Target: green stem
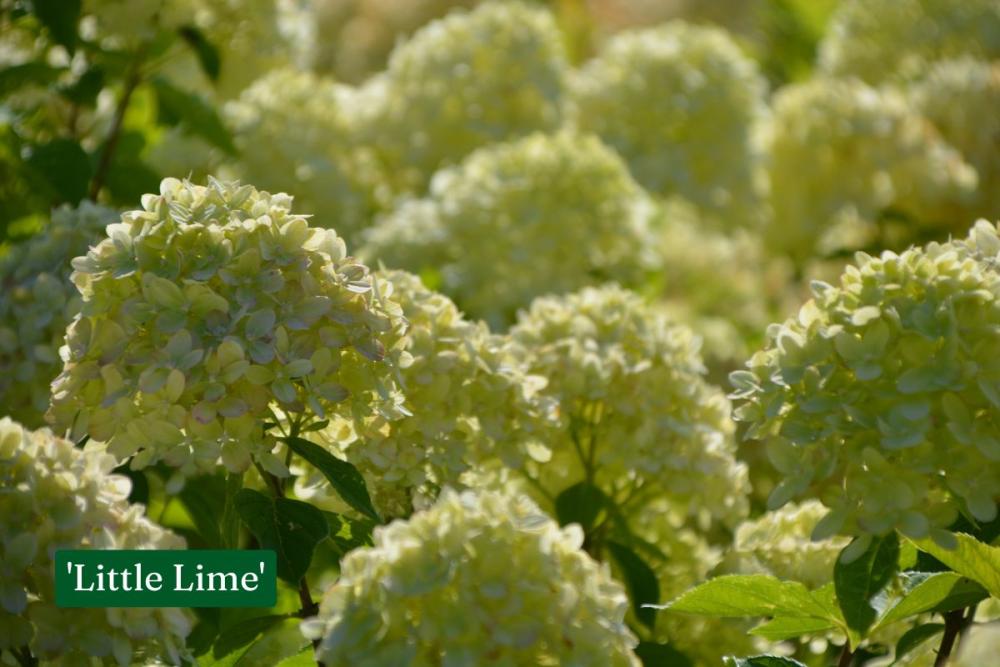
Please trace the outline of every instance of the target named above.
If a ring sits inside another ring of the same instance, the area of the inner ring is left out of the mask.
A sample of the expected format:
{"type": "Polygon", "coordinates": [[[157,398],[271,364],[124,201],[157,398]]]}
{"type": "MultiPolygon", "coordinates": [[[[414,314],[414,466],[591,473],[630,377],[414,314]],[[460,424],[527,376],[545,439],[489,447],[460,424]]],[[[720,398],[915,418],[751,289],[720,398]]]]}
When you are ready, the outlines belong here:
{"type": "Polygon", "coordinates": [[[957,644],[956,640],[961,632],[965,623],[965,609],[959,609],[948,612],[944,615],[945,625],[944,631],[934,664],[934,667],[944,667],[948,664],[951,655],[957,644]]]}
{"type": "Polygon", "coordinates": [[[90,200],[96,201],[108,175],[122,130],[124,119],[133,93],[142,81],[141,68],[145,50],[143,45],[135,55],[125,82],[122,96],[116,108],[114,116],[97,165],[95,169],[88,196],[90,200]]]}
{"type": "Polygon", "coordinates": [[[850,667],[853,659],[853,652],[850,648],[850,642],[845,642],[838,661],[838,667],[850,667]]]}

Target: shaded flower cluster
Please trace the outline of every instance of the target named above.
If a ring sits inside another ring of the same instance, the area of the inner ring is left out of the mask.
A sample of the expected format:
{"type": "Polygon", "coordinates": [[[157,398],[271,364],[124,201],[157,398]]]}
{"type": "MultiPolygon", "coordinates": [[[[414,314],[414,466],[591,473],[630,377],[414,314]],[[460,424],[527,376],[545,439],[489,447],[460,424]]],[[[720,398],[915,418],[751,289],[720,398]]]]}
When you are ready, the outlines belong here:
{"type": "Polygon", "coordinates": [[[749,360],[748,369],[731,375],[740,405],[734,415],[749,424],[748,437],[766,440],[770,460],[784,478],[768,499],[775,509],[793,498],[817,498],[831,510],[815,529],[816,539],[835,534],[882,534],[895,528],[910,536],[948,540],[944,532],[964,506],[977,520],[990,521],[996,516],[1000,485],[1000,370],[994,352],[1000,316],[1000,277],[995,270],[1000,244],[995,228],[983,220],[963,243],[935,244],[875,257],[860,254],[858,266],[848,266],[837,286],[814,282],[813,297],[792,320],[770,326],[766,346],[749,360]]]}
{"type": "Polygon", "coordinates": [[[977,181],[975,172],[907,102],[903,94],[873,88],[855,79],[817,80],[786,87],[776,94],[770,136],[770,178],[774,216],[767,234],[770,245],[801,260],[812,255],[869,246],[893,220],[903,228],[903,247],[921,229],[964,229],[969,222],[954,219],[954,208],[972,200],[977,181]]]}
{"type": "Polygon", "coordinates": [[[455,168],[440,172],[434,179],[428,199],[403,205],[374,229],[362,256],[372,261],[399,261],[409,270],[439,269],[443,290],[471,315],[484,318],[498,328],[509,323],[516,311],[541,294],[566,292],[610,278],[625,283],[637,280],[643,269],[648,211],[639,188],[620,159],[594,137],[561,133],[553,135],[537,135],[480,149],[455,168]]]}
{"type": "Polygon", "coordinates": [[[211,181],[207,187],[165,178],[157,195],[144,195],[142,209],[123,214],[122,222],[108,227],[108,237],[75,262],[73,279],[83,298],[82,315],[68,328],[64,370],[53,385],[51,416],[60,427],[106,442],[112,454],[138,468],[160,461],[186,472],[213,466],[220,456],[231,470],[245,470],[253,456],[274,474],[285,474],[262,427],[276,406],[284,414],[348,413],[367,418],[373,411],[393,417],[400,408],[388,362],[399,324],[377,303],[367,268],[346,255],[345,245],[333,230],[311,227],[304,217],[291,213],[291,197],[260,192],[249,186],[211,181]]]}
{"type": "Polygon", "coordinates": [[[304,634],[319,641],[316,657],[327,664],[436,666],[443,664],[504,664],[636,666],[640,663],[631,651],[637,642],[623,621],[628,602],[624,591],[607,572],[580,549],[584,537],[578,527],[560,528],[525,497],[494,493],[456,493],[447,489],[432,508],[375,530],[374,547],[357,549],[342,560],[340,580],[323,596],[319,617],[303,622],[304,634]]]}
{"type": "Polygon", "coordinates": [[[80,299],[75,287],[70,281],[71,259],[87,252],[88,248],[104,237],[106,226],[116,221],[119,215],[113,210],[84,201],[76,209],[65,206],[55,210],[42,232],[13,247],[0,257],[0,402],[9,416],[31,426],[40,426],[49,403],[50,384],[63,367],[58,352],[65,338],[66,327],[80,310],[80,299]]]}
{"type": "Polygon", "coordinates": [[[56,549],[184,549],[184,540],[146,519],[142,505],[130,505],[127,500],[131,486],[127,477],[110,474],[116,460],[92,442],[83,451],[45,429],[32,432],[6,417],[0,419],[0,649],[13,651],[25,646],[45,664],[72,665],[113,664],[124,666],[159,657],[178,665],[185,652],[185,639],[193,624],[189,615],[180,609],[131,608],[127,609],[63,609],[55,606],[53,560],[56,549]]]}
{"type": "Polygon", "coordinates": [[[612,38],[602,52],[581,69],[572,86],[577,125],[582,131],[596,133],[625,159],[637,180],[653,193],[682,196],[718,218],[728,227],[759,223],[763,196],[759,126],[766,112],[766,82],[755,64],[722,29],[690,25],[678,21],[656,28],[622,34],[612,38]]]}
{"type": "Polygon", "coordinates": [[[615,286],[586,289],[566,296],[538,298],[521,316],[509,335],[529,352],[529,370],[550,380],[546,392],[559,403],[561,421],[543,441],[546,451],[529,450],[524,471],[555,495],[575,482],[592,478],[613,497],[669,496],[682,513],[734,522],[746,514],[747,470],[734,457],[733,425],[729,418],[729,404],[721,391],[705,382],[697,340],[688,328],[672,323],[661,311],[646,305],[638,295],[615,286]]]}

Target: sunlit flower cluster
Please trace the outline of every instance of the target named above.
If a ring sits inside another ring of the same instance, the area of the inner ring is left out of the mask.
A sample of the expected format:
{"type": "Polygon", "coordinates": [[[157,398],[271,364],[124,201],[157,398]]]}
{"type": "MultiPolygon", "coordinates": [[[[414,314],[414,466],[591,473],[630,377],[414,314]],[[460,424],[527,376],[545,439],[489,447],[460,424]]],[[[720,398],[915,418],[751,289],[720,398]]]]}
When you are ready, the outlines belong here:
{"type": "Polygon", "coordinates": [[[906,79],[921,76],[933,61],[969,55],[989,60],[1000,57],[1000,6],[993,0],[844,0],[839,4],[820,48],[819,66],[828,73],[840,76],[857,76],[871,83],[877,83],[893,79],[906,79]]]}
{"type": "Polygon", "coordinates": [[[556,23],[547,11],[518,2],[491,2],[468,12],[455,12],[422,28],[392,53],[386,72],[367,84],[360,102],[368,139],[376,148],[397,190],[422,189],[438,168],[457,162],[476,148],[536,131],[551,131],[561,124],[563,116],[565,78],[568,67],[556,23]]]}
{"type": "Polygon", "coordinates": [[[728,227],[759,222],[763,193],[759,125],[765,114],[766,82],[755,64],[723,30],[673,22],[657,28],[622,34],[611,39],[603,51],[586,65],[574,79],[573,91],[577,124],[582,131],[596,133],[625,159],[638,181],[654,193],[680,195],[715,215],[728,227]]]}
{"type": "Polygon", "coordinates": [[[860,254],[858,266],[848,266],[837,286],[814,282],[813,296],[795,318],[769,328],[766,346],[748,361],[748,369],[731,375],[740,404],[734,415],[749,424],[748,437],[766,440],[770,460],[783,477],[768,501],[773,509],[794,498],[819,498],[831,511],[816,528],[817,539],[834,534],[882,534],[895,528],[910,536],[946,539],[941,532],[958,517],[960,505],[978,520],[993,520],[1000,495],[1000,389],[1000,369],[994,353],[1000,315],[1000,277],[995,270],[1000,244],[995,228],[983,220],[966,241],[956,244],[937,244],[874,257],[860,254]]]}
{"type": "Polygon", "coordinates": [[[935,64],[912,88],[910,96],[916,108],[930,120],[948,142],[961,152],[965,160],[975,168],[978,176],[978,188],[972,209],[965,221],[970,222],[978,216],[1000,217],[1000,151],[996,150],[1000,142],[1000,68],[1000,61],[989,62],[964,58],[935,64]]]}
{"type": "Polygon", "coordinates": [[[66,327],[80,309],[80,298],[69,278],[72,268],[69,262],[104,237],[105,227],[118,219],[113,210],[84,201],[78,208],[61,207],[55,210],[43,231],[0,255],[0,383],[0,401],[6,414],[26,424],[40,426],[49,402],[50,384],[62,368],[58,352],[65,338],[66,327]]]}
{"type": "MultiPolygon", "coordinates": [[[[336,421],[318,436],[358,467],[366,477],[379,512],[386,516],[407,516],[416,507],[428,506],[443,486],[460,486],[464,474],[494,457],[507,457],[525,442],[537,437],[547,415],[548,403],[538,395],[546,380],[524,374],[516,351],[500,337],[491,334],[483,323],[468,322],[448,298],[426,288],[416,276],[398,270],[376,274],[378,287],[388,305],[397,304],[408,325],[401,345],[400,375],[408,416],[393,422],[381,418],[360,428],[336,421]]],[[[331,493],[315,475],[299,480],[300,495],[317,501],[331,493]]]]}
{"type": "Polygon", "coordinates": [[[434,267],[441,273],[442,289],[471,315],[486,318],[492,325],[503,326],[511,321],[515,312],[540,294],[567,292],[608,278],[631,283],[641,274],[646,243],[646,209],[641,190],[618,157],[593,137],[561,133],[554,135],[537,135],[477,150],[459,166],[436,175],[426,204],[407,204],[377,227],[363,255],[370,261],[410,261],[402,267],[417,271],[434,267]],[[408,230],[415,217],[419,224],[408,230]]]}
{"type": "Polygon", "coordinates": [[[191,617],[180,609],[135,608],[123,609],[62,609],[54,603],[53,559],[55,549],[184,549],[184,540],[144,518],[144,506],[128,504],[129,479],[111,473],[116,461],[93,443],[81,450],[46,429],[32,432],[6,417],[0,419],[0,649],[13,651],[28,646],[35,657],[52,664],[104,664],[131,665],[144,658],[162,657],[177,665],[185,651],[185,638],[191,628],[191,617]]]}
{"type": "Polygon", "coordinates": [[[333,230],[310,226],[305,218],[291,213],[291,197],[260,192],[250,186],[210,181],[207,187],[165,178],[157,195],[144,195],[142,209],[123,214],[121,223],[108,227],[108,237],[75,262],[73,279],[83,298],[82,314],[68,329],[64,371],[54,383],[51,416],[59,426],[107,443],[112,454],[138,468],[161,460],[184,471],[215,464],[219,457],[232,470],[246,469],[253,456],[272,473],[285,473],[261,427],[276,406],[284,414],[308,413],[322,418],[326,412],[394,416],[399,402],[388,362],[399,324],[376,302],[367,268],[346,255],[345,245],[333,230]]]}
{"type": "Polygon", "coordinates": [[[771,245],[798,258],[885,243],[886,227],[893,221],[903,228],[903,247],[919,229],[962,230],[970,222],[953,219],[954,208],[972,200],[977,182],[975,170],[896,92],[874,89],[857,80],[816,80],[786,87],[776,94],[770,136],[770,176],[774,217],[767,234],[771,245]]]}
{"type": "Polygon", "coordinates": [[[331,80],[291,69],[279,69],[271,72],[248,87],[236,101],[227,105],[226,112],[240,151],[239,170],[242,177],[260,187],[293,195],[299,211],[313,215],[312,224],[334,228],[350,242],[370,220],[376,207],[378,175],[372,154],[356,144],[352,105],[356,104],[356,91],[331,80]]]}
{"type": "Polygon", "coordinates": [[[511,337],[530,353],[530,371],[549,378],[547,393],[558,401],[561,420],[543,442],[548,449],[529,451],[524,470],[554,495],[578,481],[591,477],[612,496],[667,495],[683,513],[734,522],[746,513],[747,471],[734,457],[733,425],[729,419],[729,404],[721,391],[705,382],[697,340],[688,328],[672,323],[661,311],[646,305],[638,295],[615,286],[586,289],[566,296],[538,298],[511,329],[511,337]]]}
{"type": "Polygon", "coordinates": [[[638,659],[630,652],[636,641],[624,622],[627,600],[622,586],[580,549],[584,537],[578,527],[560,528],[525,497],[494,493],[457,493],[447,490],[432,508],[375,530],[374,547],[355,550],[342,561],[340,579],[325,595],[317,618],[303,622],[303,633],[320,641],[316,657],[327,664],[406,665],[429,667],[445,664],[497,664],[638,666],[638,659]]]}

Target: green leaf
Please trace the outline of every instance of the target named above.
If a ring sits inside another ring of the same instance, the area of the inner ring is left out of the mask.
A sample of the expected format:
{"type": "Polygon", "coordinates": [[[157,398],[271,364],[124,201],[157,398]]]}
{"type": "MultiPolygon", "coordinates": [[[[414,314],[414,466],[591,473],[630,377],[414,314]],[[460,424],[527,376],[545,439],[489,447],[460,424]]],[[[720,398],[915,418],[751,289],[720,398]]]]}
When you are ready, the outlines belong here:
{"type": "Polygon", "coordinates": [[[555,500],[555,512],[560,525],[565,526],[572,523],[577,523],[582,527],[585,533],[589,533],[601,512],[607,505],[607,496],[596,486],[586,481],[582,481],[562,491],[555,500]]]}
{"type": "Polygon", "coordinates": [[[831,620],[808,617],[779,617],[759,625],[751,630],[750,634],[762,637],[770,641],[781,641],[805,635],[826,631],[837,628],[837,624],[831,620]]]}
{"type": "Polygon", "coordinates": [[[315,651],[311,645],[307,645],[305,649],[296,654],[281,661],[274,667],[316,667],[317,663],[315,656],[315,651]]]}
{"type": "Polygon", "coordinates": [[[82,0],[32,0],[33,13],[42,25],[46,27],[55,42],[65,47],[70,54],[74,53],[77,40],[77,25],[81,14],[82,0]]]}
{"type": "Polygon", "coordinates": [[[743,658],[728,657],[724,658],[724,664],[729,667],[807,667],[802,663],[791,658],[769,655],[761,655],[753,657],[743,658]]]}
{"type": "Polygon", "coordinates": [[[56,67],[40,62],[29,62],[0,69],[0,99],[28,85],[43,87],[47,86],[55,82],[66,68],[62,67],[56,67]]]}
{"type": "Polygon", "coordinates": [[[159,102],[161,120],[167,124],[176,123],[188,133],[202,138],[232,155],[236,155],[236,149],[229,132],[213,107],[197,95],[182,90],[161,78],[155,78],[152,83],[159,102]]]}
{"type": "Polygon", "coordinates": [[[612,557],[621,570],[632,604],[634,612],[639,621],[651,629],[655,626],[656,612],[660,594],[659,584],[655,572],[633,551],[627,546],[614,542],[608,542],[607,546],[612,557]]]}
{"type": "Polygon", "coordinates": [[[954,549],[948,549],[927,538],[919,540],[911,540],[920,550],[929,554],[956,572],[980,583],[992,596],[1000,598],[1000,548],[987,545],[964,533],[958,533],[954,535],[958,543],[954,549]]]}
{"type": "Polygon", "coordinates": [[[213,646],[213,655],[217,659],[227,656],[238,649],[248,645],[263,634],[267,630],[288,617],[287,615],[266,615],[253,617],[229,627],[221,633],[213,646]]]}
{"type": "Polygon", "coordinates": [[[832,620],[830,610],[801,583],[792,581],[782,581],[770,575],[754,574],[750,575],[726,575],[714,578],[686,592],[676,599],[662,607],[672,612],[719,617],[756,617],[761,616],[778,617],[782,616],[809,617],[832,620]]]}
{"type": "Polygon", "coordinates": [[[126,130],[121,133],[105,181],[105,188],[113,200],[123,205],[139,200],[144,193],[157,191],[160,178],[158,174],[144,162],[141,156],[146,145],[146,137],[136,130],[126,130]]]}
{"type": "Polygon", "coordinates": [[[324,448],[301,438],[289,437],[284,440],[296,455],[300,456],[319,470],[326,478],[334,489],[347,504],[359,512],[377,522],[382,522],[373,506],[362,475],[353,465],[336,457],[324,448]]]}
{"type": "Polygon", "coordinates": [[[205,548],[214,549],[223,548],[219,518],[224,511],[225,501],[225,487],[221,477],[205,475],[188,480],[180,494],[179,499],[188,511],[198,533],[205,542],[205,548]]]}
{"type": "Polygon", "coordinates": [[[243,486],[243,473],[228,473],[226,480],[224,506],[219,525],[219,531],[223,549],[237,549],[239,545],[239,531],[240,519],[236,504],[236,497],[243,486]]]}
{"type": "Polygon", "coordinates": [[[178,34],[191,48],[194,52],[204,73],[213,82],[217,81],[220,73],[220,59],[218,51],[198,28],[189,25],[178,29],[178,34]]]}
{"type": "Polygon", "coordinates": [[[90,158],[79,144],[69,139],[56,139],[50,142],[33,146],[25,162],[36,175],[49,186],[58,203],[76,204],[86,196],[92,173],[90,158]]]}
{"type": "Polygon", "coordinates": [[[59,90],[63,96],[70,101],[81,106],[91,108],[95,106],[97,97],[104,86],[104,69],[99,66],[92,66],[83,72],[75,82],[59,90]]]}
{"type": "Polygon", "coordinates": [[[634,651],[644,667],[694,667],[694,662],[683,653],[668,644],[642,641],[638,645],[634,651]]]}
{"type": "Polygon", "coordinates": [[[368,519],[356,520],[328,511],[322,512],[327,520],[330,538],[341,552],[345,554],[359,547],[372,545],[372,532],[376,524],[368,519]]]}
{"type": "Polygon", "coordinates": [[[150,492],[149,484],[143,470],[132,470],[129,465],[126,463],[111,471],[114,474],[125,476],[129,478],[132,486],[127,500],[131,503],[140,503],[148,506],[149,502],[150,492]]]}
{"type": "Polygon", "coordinates": [[[243,488],[236,494],[235,501],[236,508],[244,523],[257,539],[262,548],[273,549],[277,552],[278,576],[294,585],[301,580],[310,565],[315,546],[328,536],[328,527],[326,519],[320,510],[304,502],[283,498],[274,499],[259,492],[243,488]]]}
{"type": "Polygon", "coordinates": [[[925,641],[944,631],[944,624],[935,623],[933,624],[923,624],[913,627],[901,636],[896,644],[893,664],[895,664],[902,658],[925,641]]]}
{"type": "Polygon", "coordinates": [[[197,617],[196,624],[186,639],[186,645],[191,651],[192,655],[199,656],[209,651],[219,635],[219,631],[221,616],[220,610],[216,608],[196,608],[192,610],[197,617]]]}
{"type": "Polygon", "coordinates": [[[299,628],[300,619],[294,618],[287,618],[269,629],[246,650],[234,664],[234,667],[258,667],[262,665],[275,665],[286,659],[301,653],[307,647],[311,648],[310,641],[304,638],[299,628]]]}
{"type": "Polygon", "coordinates": [[[872,538],[866,550],[858,557],[848,563],[844,563],[844,552],[857,545],[853,542],[842,551],[834,567],[834,584],[838,602],[844,618],[852,648],[856,647],[866,635],[868,630],[877,618],[878,612],[873,603],[874,598],[886,587],[898,570],[899,556],[899,541],[895,532],[885,536],[872,538]]]}
{"type": "Polygon", "coordinates": [[[979,584],[954,572],[940,572],[936,573],[909,573],[905,575],[909,584],[905,589],[905,594],[890,608],[882,615],[872,632],[909,617],[930,611],[944,612],[966,607],[987,597],[987,592],[979,584]]]}

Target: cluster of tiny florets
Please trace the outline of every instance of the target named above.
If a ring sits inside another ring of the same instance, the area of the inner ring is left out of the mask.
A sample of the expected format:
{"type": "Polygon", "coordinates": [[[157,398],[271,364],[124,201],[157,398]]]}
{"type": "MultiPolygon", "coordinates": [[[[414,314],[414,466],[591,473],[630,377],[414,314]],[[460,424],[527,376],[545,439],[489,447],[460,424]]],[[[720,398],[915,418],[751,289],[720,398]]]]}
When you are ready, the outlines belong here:
{"type": "Polygon", "coordinates": [[[145,195],[142,209],[125,213],[122,222],[108,227],[108,237],[74,262],[73,279],[83,298],[81,315],[68,328],[64,370],[53,385],[51,416],[59,426],[107,443],[111,453],[138,468],[161,460],[183,470],[214,466],[220,455],[229,469],[244,470],[254,456],[272,472],[285,473],[261,427],[275,407],[285,414],[307,412],[322,419],[328,413],[396,415],[399,401],[386,358],[399,325],[378,305],[367,268],[346,255],[345,245],[333,230],[310,226],[304,217],[291,213],[291,197],[256,191],[250,186],[212,181],[205,187],[166,178],[158,195],[145,195]]]}
{"type": "Polygon", "coordinates": [[[131,608],[127,609],[66,609],[55,606],[52,558],[56,549],[183,549],[185,540],[147,520],[142,505],[132,505],[127,501],[131,486],[127,477],[111,474],[116,461],[93,442],[82,450],[45,429],[32,432],[6,417],[0,419],[0,630],[0,649],[15,651],[27,645],[35,657],[52,664],[104,664],[131,665],[144,658],[164,658],[177,665],[186,652],[185,640],[193,620],[180,609],[131,608]]]}
{"type": "Polygon", "coordinates": [[[375,530],[374,547],[355,550],[342,561],[340,579],[324,596],[318,617],[303,623],[304,634],[319,641],[316,656],[326,664],[406,665],[430,667],[446,664],[497,664],[638,666],[638,659],[630,652],[637,642],[623,620],[628,603],[623,589],[606,570],[581,550],[583,535],[577,526],[561,528],[526,497],[487,492],[458,494],[448,489],[432,508],[375,530]]]}

